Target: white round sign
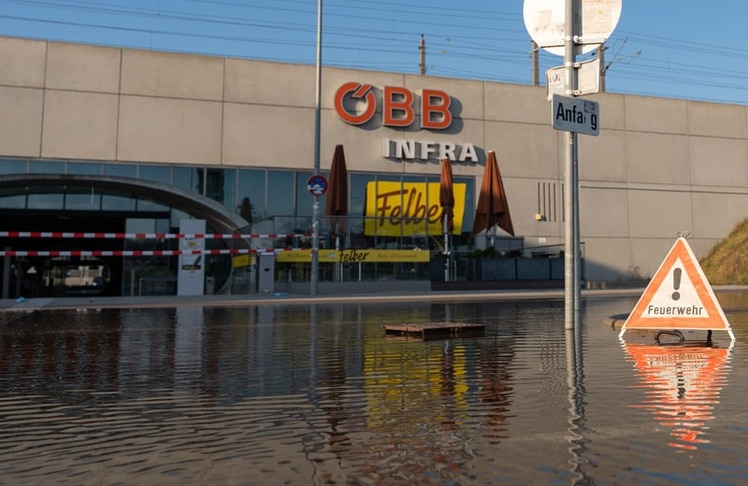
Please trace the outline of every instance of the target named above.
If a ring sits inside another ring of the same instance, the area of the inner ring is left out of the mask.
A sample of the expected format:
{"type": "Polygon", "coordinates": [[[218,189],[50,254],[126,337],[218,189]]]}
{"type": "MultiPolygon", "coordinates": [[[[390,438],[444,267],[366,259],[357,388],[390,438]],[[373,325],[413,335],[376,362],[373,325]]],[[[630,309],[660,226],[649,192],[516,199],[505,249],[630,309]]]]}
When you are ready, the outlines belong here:
{"type": "MultiPolygon", "coordinates": [[[[565,30],[566,26],[565,11],[565,0],[524,0],[523,16],[526,28],[532,39],[542,48],[553,54],[563,56],[565,52],[565,30]]],[[[586,53],[595,49],[606,40],[614,30],[620,18],[622,7],[622,0],[581,0],[581,31],[577,34],[582,38],[580,52],[586,53]]]]}

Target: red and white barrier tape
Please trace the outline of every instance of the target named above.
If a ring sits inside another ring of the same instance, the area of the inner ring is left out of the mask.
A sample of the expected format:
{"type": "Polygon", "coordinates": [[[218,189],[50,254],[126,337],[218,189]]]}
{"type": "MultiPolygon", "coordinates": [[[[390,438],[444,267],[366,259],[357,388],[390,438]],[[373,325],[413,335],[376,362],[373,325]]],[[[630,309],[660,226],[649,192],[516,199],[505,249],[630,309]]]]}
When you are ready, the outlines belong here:
{"type": "Polygon", "coordinates": [[[0,251],[0,257],[6,256],[19,257],[90,257],[113,256],[121,257],[130,256],[163,256],[186,255],[224,255],[272,253],[276,253],[280,251],[301,251],[301,249],[292,249],[270,250],[247,249],[226,249],[204,250],[140,250],[90,251],[82,250],[60,251],[18,251],[12,250],[0,251]]]}
{"type": "Polygon", "coordinates": [[[0,237],[15,238],[79,238],[86,239],[90,238],[101,239],[210,239],[249,239],[266,238],[266,239],[311,237],[311,235],[297,234],[195,234],[169,233],[118,233],[96,232],[35,232],[13,231],[0,231],[0,237]]]}

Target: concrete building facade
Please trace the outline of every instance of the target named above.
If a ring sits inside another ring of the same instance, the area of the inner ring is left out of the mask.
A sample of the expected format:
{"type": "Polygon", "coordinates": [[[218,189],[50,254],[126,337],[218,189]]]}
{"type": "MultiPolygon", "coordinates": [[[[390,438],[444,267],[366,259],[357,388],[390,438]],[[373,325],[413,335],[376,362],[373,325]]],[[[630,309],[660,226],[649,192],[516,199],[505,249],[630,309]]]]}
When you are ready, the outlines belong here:
{"type": "MultiPolygon", "coordinates": [[[[296,171],[300,181],[312,172],[314,162],[316,78],[315,66],[6,38],[0,38],[0,166],[0,177],[19,177],[17,161],[95,161],[107,167],[129,164],[296,171]]],[[[467,182],[465,213],[473,212],[488,150],[496,152],[517,238],[498,237],[527,248],[564,244],[564,133],[554,130],[544,87],[326,67],[322,70],[320,158],[322,173],[329,170],[335,145],[343,144],[349,173],[402,181],[438,181],[441,156],[450,155],[455,179],[467,182]],[[349,83],[368,86],[373,98],[357,98],[349,83]],[[370,117],[360,122],[372,102],[376,107],[370,117]]],[[[700,258],[748,214],[748,106],[604,93],[588,97],[600,103],[600,136],[579,136],[580,221],[586,280],[616,281],[652,275],[679,232],[690,232],[689,242],[700,258]]],[[[313,198],[296,189],[293,211],[307,213],[313,198]]],[[[362,183],[352,185],[351,197],[365,206],[362,183]]],[[[235,194],[226,211],[237,213],[242,194],[235,194]]],[[[4,204],[5,215],[24,211],[4,204]]],[[[274,216],[273,208],[266,207],[264,216],[274,216]]],[[[16,230],[3,224],[1,230],[16,230]]]]}

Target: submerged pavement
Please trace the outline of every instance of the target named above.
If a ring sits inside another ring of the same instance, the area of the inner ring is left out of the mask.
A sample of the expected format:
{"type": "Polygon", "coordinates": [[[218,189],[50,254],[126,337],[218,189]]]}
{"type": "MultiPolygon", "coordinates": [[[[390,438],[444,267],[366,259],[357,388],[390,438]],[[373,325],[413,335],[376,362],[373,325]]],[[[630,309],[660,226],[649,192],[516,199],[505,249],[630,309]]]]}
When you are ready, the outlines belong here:
{"type": "MultiPolygon", "coordinates": [[[[448,302],[538,300],[564,300],[564,289],[521,289],[440,291],[424,291],[419,289],[409,292],[398,289],[397,292],[378,291],[336,295],[291,294],[280,292],[269,294],[256,293],[236,295],[171,296],[111,297],[71,297],[12,299],[0,299],[0,312],[25,312],[73,309],[108,308],[209,307],[230,307],[235,306],[335,304],[414,302],[448,302]]],[[[631,288],[605,289],[582,289],[582,299],[621,297],[639,297],[644,291],[643,287],[631,288]]],[[[714,292],[748,292],[748,286],[714,286],[714,292]]]]}
{"type": "MultiPolygon", "coordinates": [[[[191,307],[227,307],[232,306],[289,305],[364,303],[421,302],[511,301],[516,300],[564,300],[564,289],[559,289],[558,289],[453,291],[374,292],[339,295],[310,295],[281,293],[265,294],[182,296],[101,297],[72,297],[13,299],[0,299],[0,312],[19,312],[42,311],[87,308],[118,308],[191,307]]],[[[582,291],[582,298],[633,296],[639,296],[644,289],[638,288],[602,289],[582,291]]]]}

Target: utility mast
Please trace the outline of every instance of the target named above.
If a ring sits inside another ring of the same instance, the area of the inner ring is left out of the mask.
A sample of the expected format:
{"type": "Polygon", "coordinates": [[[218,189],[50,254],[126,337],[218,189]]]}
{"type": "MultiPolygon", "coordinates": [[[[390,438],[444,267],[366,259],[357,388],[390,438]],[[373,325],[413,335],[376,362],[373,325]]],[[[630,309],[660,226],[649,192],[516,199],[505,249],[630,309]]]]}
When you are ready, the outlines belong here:
{"type": "Polygon", "coordinates": [[[423,34],[421,34],[421,37],[419,49],[420,57],[419,68],[421,76],[426,74],[426,51],[425,40],[423,34]]]}
{"type": "Polygon", "coordinates": [[[537,43],[533,40],[531,43],[532,72],[532,82],[533,86],[539,86],[539,57],[538,53],[539,51],[539,47],[537,43]]]}

